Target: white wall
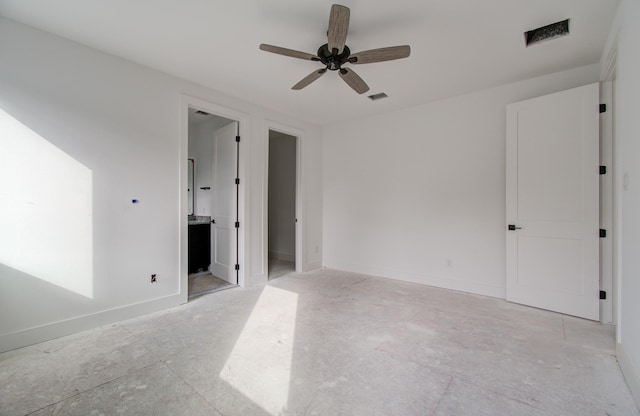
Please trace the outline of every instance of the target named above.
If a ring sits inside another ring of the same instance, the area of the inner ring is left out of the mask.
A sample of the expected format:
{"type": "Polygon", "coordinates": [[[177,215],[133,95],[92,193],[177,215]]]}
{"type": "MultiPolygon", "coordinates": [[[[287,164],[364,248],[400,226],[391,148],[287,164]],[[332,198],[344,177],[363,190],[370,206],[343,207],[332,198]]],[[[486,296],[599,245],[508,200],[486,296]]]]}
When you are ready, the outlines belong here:
{"type": "Polygon", "coordinates": [[[218,117],[212,117],[200,122],[189,121],[188,148],[188,158],[194,159],[195,187],[195,200],[194,211],[195,215],[211,216],[213,207],[213,168],[214,158],[213,133],[218,129],[231,122],[226,119],[218,117]],[[200,189],[204,187],[209,187],[209,189],[200,189]]]}
{"type": "Polygon", "coordinates": [[[295,261],[295,203],[296,181],[296,138],[276,131],[269,131],[269,195],[268,199],[269,211],[269,239],[269,257],[289,261],[295,261]]]}
{"type": "Polygon", "coordinates": [[[505,297],[505,106],[510,103],[598,81],[599,66],[593,65],[377,116],[334,125],[323,130],[323,218],[324,265],[330,267],[498,297],[505,297]]]}
{"type": "MultiPolygon", "coordinates": [[[[306,191],[304,202],[305,223],[304,265],[319,264],[322,260],[313,248],[321,244],[321,192],[320,131],[317,127],[196,85],[5,19],[0,19],[0,107],[3,120],[0,153],[7,157],[7,123],[20,123],[45,155],[28,157],[26,151],[11,153],[23,168],[12,174],[14,181],[32,173],[47,175],[37,166],[59,154],[56,176],[71,178],[73,172],[81,172],[88,189],[65,188],[71,199],[37,198],[46,188],[10,195],[5,192],[16,187],[0,189],[0,196],[5,212],[19,212],[21,207],[41,204],[35,212],[76,212],[78,203],[66,207],[70,200],[89,202],[78,218],[87,230],[69,235],[60,233],[30,255],[31,262],[49,261],[53,249],[60,246],[79,247],[78,241],[90,243],[88,253],[74,252],[67,256],[72,265],[76,259],[85,269],[74,278],[91,282],[90,296],[74,292],[48,276],[18,265],[8,256],[0,259],[0,351],[17,347],[185,302],[187,294],[180,290],[180,240],[186,224],[182,219],[180,199],[184,193],[179,183],[188,154],[181,152],[180,131],[181,93],[245,114],[248,121],[240,148],[245,152],[247,176],[244,180],[246,215],[240,231],[245,235],[243,272],[246,286],[268,281],[262,262],[263,236],[266,231],[263,169],[266,149],[264,143],[267,119],[304,132],[305,144],[302,159],[306,191]],[[158,283],[150,284],[151,273],[157,274],[158,283]]],[[[24,233],[22,245],[39,241],[37,231],[46,230],[56,218],[39,216],[17,217],[31,233],[24,233]]],[[[12,245],[0,230],[0,252],[12,245]]],[[[10,143],[21,143],[14,136],[10,143]]]]}
{"type": "Polygon", "coordinates": [[[199,189],[202,187],[212,187],[213,169],[213,140],[211,126],[212,121],[205,121],[201,123],[194,123],[190,121],[188,133],[188,158],[194,159],[194,215],[211,216],[212,200],[212,191],[199,189]]]}
{"type": "Polygon", "coordinates": [[[618,242],[617,253],[619,257],[617,270],[618,286],[618,357],[624,374],[638,406],[640,407],[640,255],[640,176],[640,95],[640,3],[636,0],[622,0],[610,38],[612,42],[610,50],[605,50],[603,57],[611,56],[611,51],[617,50],[617,77],[615,91],[614,115],[615,119],[615,133],[614,144],[616,201],[618,242]]]}

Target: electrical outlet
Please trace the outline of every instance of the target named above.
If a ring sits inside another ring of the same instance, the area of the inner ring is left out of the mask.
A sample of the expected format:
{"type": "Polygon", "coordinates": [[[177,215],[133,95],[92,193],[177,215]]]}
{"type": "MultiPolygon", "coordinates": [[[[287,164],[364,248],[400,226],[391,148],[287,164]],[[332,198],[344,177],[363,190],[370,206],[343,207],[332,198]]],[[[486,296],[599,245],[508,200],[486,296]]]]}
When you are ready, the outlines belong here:
{"type": "Polygon", "coordinates": [[[157,279],[157,275],[155,274],[151,274],[151,283],[156,283],[157,279]]]}

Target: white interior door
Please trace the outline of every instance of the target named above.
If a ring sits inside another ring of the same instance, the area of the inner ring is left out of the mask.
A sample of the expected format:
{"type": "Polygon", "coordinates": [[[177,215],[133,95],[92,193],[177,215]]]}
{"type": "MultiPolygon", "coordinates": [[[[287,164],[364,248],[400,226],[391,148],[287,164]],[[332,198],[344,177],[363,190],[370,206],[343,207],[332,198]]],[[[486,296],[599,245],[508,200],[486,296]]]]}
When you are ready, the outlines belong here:
{"type": "Polygon", "coordinates": [[[507,219],[506,244],[507,300],[514,302],[595,320],[599,319],[599,125],[599,84],[593,84],[509,105],[507,109],[507,133],[506,160],[507,170],[506,209],[507,219]]]}
{"type": "Polygon", "coordinates": [[[238,122],[233,122],[219,129],[214,132],[213,145],[214,153],[212,219],[216,222],[212,223],[211,241],[212,257],[212,272],[215,276],[234,284],[237,283],[235,267],[236,261],[236,233],[235,224],[237,211],[236,206],[236,187],[235,180],[237,172],[237,149],[236,138],[238,130],[238,122]]]}

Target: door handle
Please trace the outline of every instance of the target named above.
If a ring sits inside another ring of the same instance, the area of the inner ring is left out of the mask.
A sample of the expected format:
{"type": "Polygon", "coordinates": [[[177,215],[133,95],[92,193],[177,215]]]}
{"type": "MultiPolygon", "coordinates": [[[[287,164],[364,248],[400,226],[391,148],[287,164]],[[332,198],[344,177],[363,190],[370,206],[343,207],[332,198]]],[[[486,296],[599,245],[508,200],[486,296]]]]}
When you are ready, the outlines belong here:
{"type": "Polygon", "coordinates": [[[520,229],[522,229],[522,227],[519,227],[515,225],[511,224],[508,225],[508,230],[513,231],[520,229]]]}

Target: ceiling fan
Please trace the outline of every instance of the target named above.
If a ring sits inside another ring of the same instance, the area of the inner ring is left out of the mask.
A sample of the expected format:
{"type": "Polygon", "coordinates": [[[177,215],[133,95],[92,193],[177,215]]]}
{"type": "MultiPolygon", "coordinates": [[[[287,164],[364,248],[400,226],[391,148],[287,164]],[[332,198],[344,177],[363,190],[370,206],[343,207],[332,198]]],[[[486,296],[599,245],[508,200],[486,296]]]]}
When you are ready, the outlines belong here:
{"type": "Polygon", "coordinates": [[[328,42],[319,47],[316,55],[262,43],[259,48],[264,51],[300,59],[321,62],[325,67],[311,73],[292,87],[293,90],[299,90],[307,86],[325,74],[327,70],[337,71],[342,79],[354,90],[359,94],[366,92],[370,89],[362,78],[352,69],[343,67],[346,64],[364,64],[394,60],[408,57],[410,53],[410,46],[406,45],[381,48],[364,51],[352,54],[346,43],[350,17],[350,8],[335,3],[331,8],[327,35],[328,42]]]}

